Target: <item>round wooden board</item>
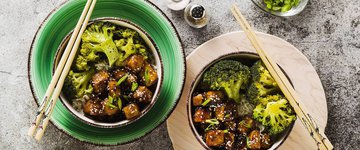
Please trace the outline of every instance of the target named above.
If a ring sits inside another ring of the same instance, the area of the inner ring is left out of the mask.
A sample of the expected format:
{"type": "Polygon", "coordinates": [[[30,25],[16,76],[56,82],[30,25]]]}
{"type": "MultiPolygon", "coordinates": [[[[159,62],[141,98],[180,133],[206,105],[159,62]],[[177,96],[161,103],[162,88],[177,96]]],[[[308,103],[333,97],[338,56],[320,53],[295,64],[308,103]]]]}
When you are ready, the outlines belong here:
{"type": "MultiPolygon", "coordinates": [[[[193,134],[189,125],[186,112],[187,99],[192,81],[205,65],[222,55],[238,51],[245,51],[256,52],[247,38],[245,33],[239,31],[225,34],[210,40],[200,46],[187,56],[187,70],[185,86],[180,100],[172,115],[168,118],[167,123],[168,132],[173,144],[174,149],[188,149],[195,150],[204,148],[198,143],[196,138],[193,134]]],[[[313,117],[321,128],[324,130],[327,122],[327,105],[324,91],[320,80],[314,68],[304,55],[296,48],[292,45],[284,40],[274,36],[263,33],[256,33],[265,50],[267,50],[272,57],[284,70],[289,77],[293,84],[295,89],[298,93],[313,117]]],[[[301,150],[304,149],[318,149],[312,138],[299,120],[296,120],[294,127],[287,139],[279,148],[280,150],[297,149],[301,150]]]]}

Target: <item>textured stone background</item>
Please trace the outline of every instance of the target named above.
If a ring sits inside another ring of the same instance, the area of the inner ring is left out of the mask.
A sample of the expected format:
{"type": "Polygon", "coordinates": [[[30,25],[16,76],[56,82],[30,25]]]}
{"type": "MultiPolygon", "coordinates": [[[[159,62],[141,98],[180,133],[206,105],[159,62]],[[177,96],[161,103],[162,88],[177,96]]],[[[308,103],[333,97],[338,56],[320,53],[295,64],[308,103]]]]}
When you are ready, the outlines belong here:
{"type": "MultiPolygon", "coordinates": [[[[360,145],[360,58],[360,2],[356,0],[310,0],[308,7],[299,15],[288,19],[278,18],[264,13],[255,7],[250,0],[193,0],[197,3],[205,5],[208,9],[212,17],[208,26],[199,30],[191,28],[185,24],[182,12],[169,11],[161,0],[152,0],[169,16],[176,26],[184,43],[186,54],[188,54],[199,45],[208,40],[224,33],[240,30],[228,9],[230,5],[236,2],[242,10],[246,10],[245,15],[256,30],[278,36],[292,43],[305,54],[317,70],[325,89],[329,114],[329,118],[326,133],[337,149],[347,149],[360,150],[360,145]]],[[[30,121],[34,115],[35,106],[27,80],[27,56],[32,39],[38,27],[50,11],[66,0],[0,0],[0,108],[1,112],[0,119],[0,149],[110,149],[114,148],[125,149],[171,149],[171,142],[166,131],[165,123],[144,138],[129,144],[115,147],[101,147],[79,142],[62,133],[52,125],[49,126],[42,142],[38,144],[26,135],[30,121]]]]}

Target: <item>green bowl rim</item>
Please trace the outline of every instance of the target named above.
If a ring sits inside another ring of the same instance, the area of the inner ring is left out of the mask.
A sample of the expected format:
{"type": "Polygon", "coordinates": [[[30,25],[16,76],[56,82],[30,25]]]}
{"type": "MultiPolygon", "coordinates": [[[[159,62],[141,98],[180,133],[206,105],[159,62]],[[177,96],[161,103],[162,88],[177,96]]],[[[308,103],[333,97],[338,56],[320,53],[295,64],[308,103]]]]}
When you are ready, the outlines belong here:
{"type": "MultiPolygon", "coordinates": [[[[160,127],[167,119],[173,112],[174,110],[177,106],[179,102],[182,92],[181,92],[180,92],[172,108],[170,108],[170,112],[166,115],[165,119],[160,121],[158,125],[157,125],[151,130],[150,130],[141,136],[125,142],[121,142],[114,144],[107,144],[91,142],[92,141],[81,140],[71,135],[62,129],[52,122],[52,119],[50,119],[50,123],[56,127],[56,128],[69,137],[81,142],[82,142],[97,146],[107,146],[114,147],[120,145],[124,145],[136,141],[149,134],[156,129],[160,127]]],[[[28,75],[27,75],[30,88],[35,104],[39,107],[38,99],[39,99],[35,94],[33,84],[31,80],[31,58],[34,45],[36,39],[39,32],[42,28],[47,20],[49,19],[51,15],[57,11],[67,3],[71,1],[65,1],[58,6],[53,9],[45,18],[41,23],[40,25],[35,33],[31,43],[30,48],[28,55],[28,60],[27,69],[28,75]]],[[[185,90],[184,89],[186,79],[187,67],[185,53],[184,49],[184,45],[180,36],[174,24],[166,14],[156,5],[152,2],[148,0],[143,0],[146,2],[156,9],[168,22],[171,26],[176,35],[178,40],[180,44],[180,50],[182,51],[183,63],[184,67],[183,68],[183,73],[182,75],[183,79],[181,89],[181,91],[185,90]]]]}

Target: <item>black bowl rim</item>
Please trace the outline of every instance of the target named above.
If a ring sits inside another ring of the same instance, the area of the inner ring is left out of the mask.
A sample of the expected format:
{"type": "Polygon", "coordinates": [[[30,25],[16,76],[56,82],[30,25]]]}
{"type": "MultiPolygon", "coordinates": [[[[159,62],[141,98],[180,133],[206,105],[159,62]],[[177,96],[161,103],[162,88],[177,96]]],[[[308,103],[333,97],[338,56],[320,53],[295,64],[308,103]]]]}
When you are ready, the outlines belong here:
{"type": "MultiPolygon", "coordinates": [[[[126,126],[134,122],[135,122],[145,115],[155,104],[159,97],[160,92],[162,88],[163,78],[163,62],[161,56],[159,52],[159,49],[156,44],[148,33],[140,27],[134,23],[128,20],[115,17],[102,17],[98,18],[95,18],[89,21],[88,26],[92,24],[97,21],[109,22],[109,21],[113,24],[117,24],[110,21],[118,21],[127,23],[141,31],[150,41],[153,45],[157,54],[155,54],[159,57],[161,72],[161,77],[158,81],[159,87],[156,92],[157,92],[156,95],[153,95],[152,100],[145,108],[146,109],[142,110],[141,115],[136,118],[131,120],[127,120],[128,121],[126,122],[115,125],[111,125],[105,126],[86,121],[77,115],[65,104],[66,98],[61,94],[59,98],[61,102],[68,111],[76,118],[84,123],[95,127],[104,128],[116,128],[126,126]]],[[[56,67],[60,57],[59,55],[63,53],[64,50],[69,39],[73,32],[73,30],[67,34],[61,42],[56,52],[53,64],[53,74],[55,73],[56,67]]],[[[90,118],[86,116],[84,116],[91,120],[96,121],[96,120],[90,118]]],[[[123,121],[117,121],[119,122],[127,121],[125,120],[121,120],[123,121]]],[[[107,123],[105,122],[100,122],[103,123],[107,123]]],[[[119,26],[121,25],[116,25],[119,26]]]]}
{"type": "MultiPolygon", "coordinates": [[[[191,109],[192,95],[195,88],[197,84],[196,83],[197,80],[203,75],[205,71],[215,63],[219,61],[227,58],[233,56],[242,55],[246,54],[247,55],[252,55],[255,57],[259,57],[259,55],[257,53],[248,51],[242,51],[240,52],[233,52],[222,55],[213,60],[206,65],[201,70],[192,81],[191,85],[190,86],[190,90],[187,97],[187,117],[189,125],[193,134],[196,138],[197,140],[203,147],[204,148],[208,150],[212,150],[200,137],[200,136],[196,130],[192,118],[191,109]]],[[[284,137],[277,146],[278,147],[274,147],[274,150],[278,149],[284,142],[287,138],[291,132],[296,121],[296,120],[288,127],[288,131],[284,136],[284,137]]],[[[290,82],[290,78],[287,75],[283,69],[279,66],[280,68],[284,73],[286,77],[288,77],[288,78],[290,82]]]]}

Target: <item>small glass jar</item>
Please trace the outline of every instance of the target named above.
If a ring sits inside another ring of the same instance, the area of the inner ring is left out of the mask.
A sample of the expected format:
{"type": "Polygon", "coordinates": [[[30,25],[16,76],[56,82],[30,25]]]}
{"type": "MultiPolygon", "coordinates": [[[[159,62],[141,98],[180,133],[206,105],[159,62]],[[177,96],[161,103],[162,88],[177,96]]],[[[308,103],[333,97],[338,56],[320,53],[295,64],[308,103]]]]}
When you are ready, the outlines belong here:
{"type": "Polygon", "coordinates": [[[210,19],[210,18],[206,9],[202,6],[198,4],[189,4],[185,9],[184,13],[184,17],[187,23],[192,27],[197,28],[201,28],[207,25],[210,19]]]}

